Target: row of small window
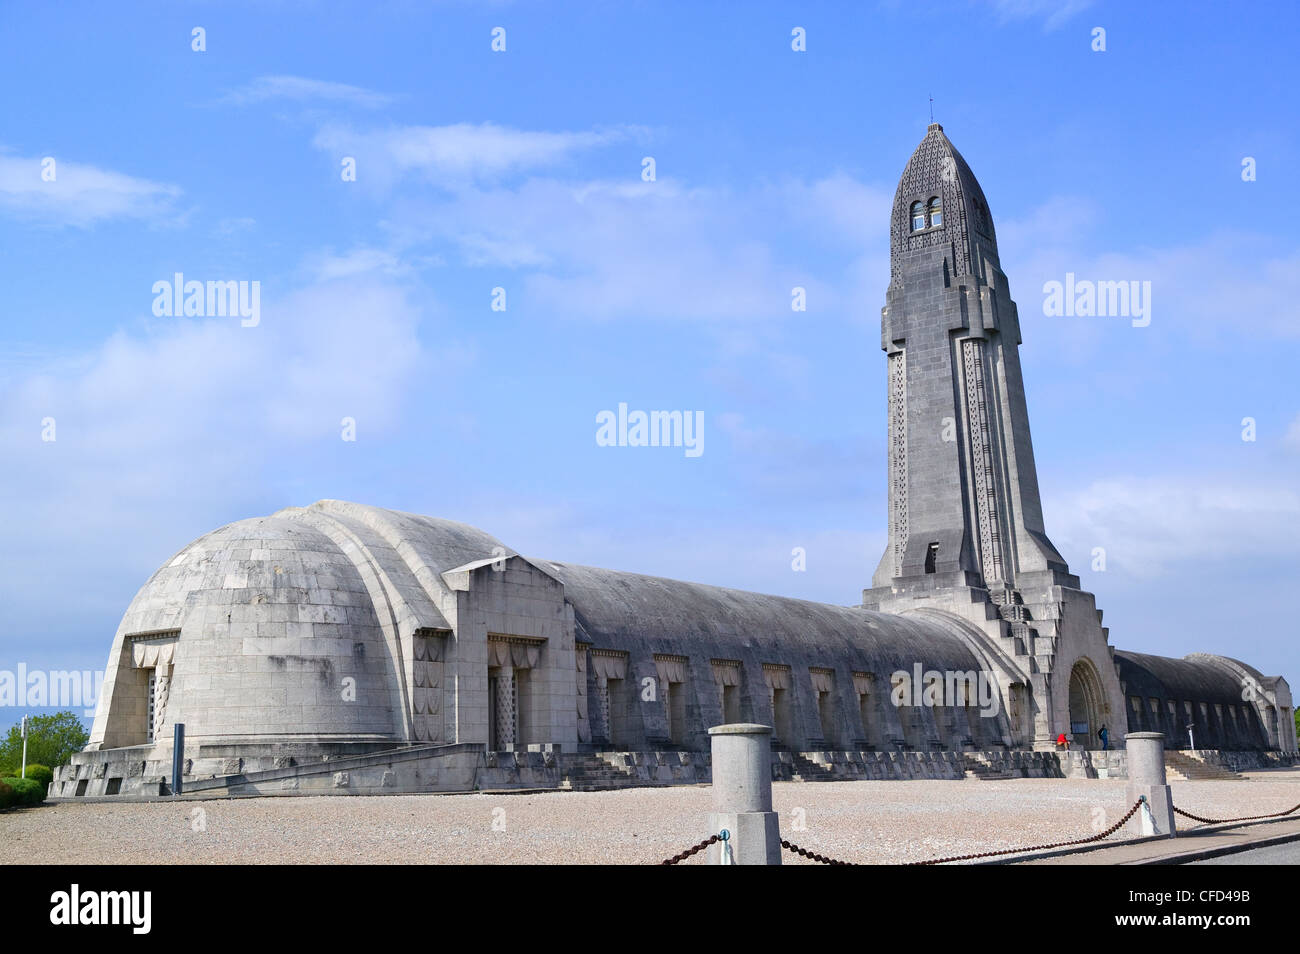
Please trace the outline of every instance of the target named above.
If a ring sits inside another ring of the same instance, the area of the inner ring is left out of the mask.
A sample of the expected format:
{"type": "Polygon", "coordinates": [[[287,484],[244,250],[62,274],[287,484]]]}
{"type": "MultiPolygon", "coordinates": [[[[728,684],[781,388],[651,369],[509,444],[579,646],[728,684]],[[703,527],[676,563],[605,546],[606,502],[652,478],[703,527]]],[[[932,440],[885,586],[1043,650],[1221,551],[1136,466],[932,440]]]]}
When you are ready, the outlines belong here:
{"type": "Polygon", "coordinates": [[[911,224],[912,231],[919,231],[931,227],[937,227],[943,225],[943,218],[941,201],[940,197],[931,197],[928,202],[915,201],[911,206],[911,224]]]}
{"type": "MultiPolygon", "coordinates": [[[[1226,707],[1226,713],[1235,726],[1239,711],[1242,722],[1250,723],[1250,709],[1246,706],[1234,707],[1230,705],[1226,707]]],[[[1166,700],[1168,715],[1173,719],[1179,719],[1179,704],[1173,700],[1166,700]]],[[[1194,704],[1189,701],[1182,703],[1184,717],[1190,720],[1195,718],[1194,704]]],[[[1142,711],[1142,698],[1137,696],[1130,696],[1130,704],[1135,715],[1142,711]]],[[[1153,697],[1148,700],[1151,714],[1158,715],[1160,708],[1160,699],[1153,697]]],[[[1216,703],[1213,707],[1217,718],[1222,723],[1225,710],[1225,705],[1216,703]]],[[[1202,702],[1199,706],[1202,718],[1209,722],[1209,704],[1202,702]]]]}

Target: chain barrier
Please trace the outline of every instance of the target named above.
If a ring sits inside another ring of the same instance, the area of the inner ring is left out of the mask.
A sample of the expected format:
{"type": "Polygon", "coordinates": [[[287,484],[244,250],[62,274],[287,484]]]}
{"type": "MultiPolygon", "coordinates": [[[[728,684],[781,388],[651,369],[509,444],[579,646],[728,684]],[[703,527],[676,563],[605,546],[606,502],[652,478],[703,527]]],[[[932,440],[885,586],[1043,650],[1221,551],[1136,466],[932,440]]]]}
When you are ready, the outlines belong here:
{"type": "MultiPolygon", "coordinates": [[[[1005,855],[1053,849],[1086,844],[1102,840],[1119,830],[1137,811],[1145,801],[1145,797],[1140,797],[1122,818],[1108,829],[1096,835],[1085,838],[1035,846],[1007,849],[907,863],[906,866],[926,866],[1005,855]]],[[[857,863],[838,860],[809,850],[782,839],[780,843],[783,849],[821,864],[834,865],[853,865],[857,863]]],[[[729,835],[724,831],[662,862],[663,866],[677,864],[718,841],[726,841],[729,835]]],[[[1298,804],[1292,811],[1300,808],[1298,804]]]]}
{"type": "Polygon", "coordinates": [[[1047,850],[1085,844],[1100,841],[1117,831],[1135,814],[1145,801],[1144,796],[1139,799],[1117,823],[1099,834],[1086,838],[1028,847],[1008,849],[941,858],[925,861],[905,863],[908,866],[923,866],[1027,852],[1047,850]]]}
{"type": "Polygon", "coordinates": [[[835,860],[800,847],[783,839],[780,843],[782,848],[791,852],[810,859],[821,864],[834,865],[853,865],[857,863],[835,860]]]}
{"type": "MultiPolygon", "coordinates": [[[[1140,798],[1117,823],[1099,834],[1085,838],[1062,842],[1028,847],[999,850],[906,863],[910,866],[926,866],[973,859],[1052,849],[1085,844],[1102,840],[1119,830],[1136,812],[1144,802],[1145,798],[1140,798]]],[[[783,839],[780,844],[784,849],[822,864],[835,865],[846,865],[855,863],[836,860],[800,847],[783,839]]]]}
{"type": "Polygon", "coordinates": [[[1290,815],[1300,809],[1300,803],[1285,811],[1271,814],[1224,819],[1213,819],[1199,816],[1182,810],[1174,806],[1173,811],[1177,814],[1196,821],[1208,824],[1218,824],[1283,817],[1290,815]]]}
{"type": "MultiPolygon", "coordinates": [[[[1033,846],[975,853],[914,862],[906,862],[904,866],[927,866],[1014,854],[1056,849],[1098,842],[1115,833],[1138,811],[1146,800],[1144,796],[1139,798],[1118,822],[1096,835],[1085,838],[1033,846]]],[[[1175,814],[1206,824],[1219,824],[1284,817],[1300,811],[1300,803],[1287,810],[1270,814],[1224,819],[1207,818],[1173,807],[1175,814]]],[[[819,863],[829,865],[853,865],[857,863],[838,860],[804,848],[783,839],[779,843],[784,850],[819,863]]],[[[664,865],[677,864],[713,844],[728,839],[728,833],[723,831],[660,863],[664,865]]]]}
{"type": "Polygon", "coordinates": [[[726,841],[729,836],[725,831],[716,834],[668,859],[661,862],[660,865],[674,865],[679,863],[696,854],[711,845],[720,841],[726,841]]]}

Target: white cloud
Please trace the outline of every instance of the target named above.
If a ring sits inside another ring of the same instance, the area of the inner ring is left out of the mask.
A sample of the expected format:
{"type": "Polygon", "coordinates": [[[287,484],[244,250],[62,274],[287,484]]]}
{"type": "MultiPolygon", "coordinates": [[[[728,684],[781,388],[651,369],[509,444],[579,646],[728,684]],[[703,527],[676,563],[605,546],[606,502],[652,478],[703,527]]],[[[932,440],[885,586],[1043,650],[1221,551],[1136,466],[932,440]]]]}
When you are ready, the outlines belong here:
{"type": "Polygon", "coordinates": [[[483,500],[466,519],[485,528],[526,556],[844,605],[857,604],[887,540],[884,532],[866,532],[815,523],[757,526],[752,521],[702,522],[696,516],[674,522],[661,513],[644,520],[614,504],[607,513],[589,500],[579,509],[538,500],[521,505],[517,499],[508,501],[483,500]],[[792,565],[794,547],[804,549],[805,569],[797,572],[792,565]]]}
{"type": "Polygon", "coordinates": [[[1092,6],[1094,0],[989,0],[1002,23],[1014,20],[1035,19],[1042,18],[1044,31],[1048,32],[1057,29],[1076,14],[1092,6]]]}
{"type": "Polygon", "coordinates": [[[893,206],[894,190],[861,182],[842,172],[836,172],[819,179],[808,181],[792,180],[767,189],[795,220],[799,222],[814,236],[829,237],[855,248],[866,244],[887,256],[888,226],[893,206]]]}
{"type": "Polygon", "coordinates": [[[236,236],[255,229],[257,225],[256,220],[251,217],[229,217],[219,220],[214,230],[217,235],[224,237],[236,236]]]}
{"type": "Polygon", "coordinates": [[[578,153],[642,136],[645,130],[627,126],[580,132],[533,132],[494,125],[458,125],[362,131],[335,124],[322,126],[313,142],[320,150],[357,159],[357,181],[382,193],[408,175],[436,188],[414,196],[408,191],[389,211],[383,225],[405,261],[423,242],[449,243],[460,263],[474,268],[519,270],[515,283],[530,305],[568,316],[607,319],[629,316],[683,320],[715,319],[736,321],[791,316],[792,289],[806,288],[810,313],[825,317],[838,308],[859,315],[853,299],[881,300],[888,280],[888,217],[894,192],[836,172],[820,179],[759,183],[744,189],[689,186],[668,176],[646,183],[634,164],[625,178],[569,180],[539,173],[546,167],[568,163],[578,153]],[[804,261],[789,261],[784,248],[805,248],[804,261]],[[508,184],[499,181],[512,172],[529,176],[508,184]]]}
{"type": "Polygon", "coordinates": [[[476,181],[557,163],[579,152],[624,140],[635,132],[630,126],[583,132],[537,132],[514,129],[487,122],[476,125],[465,123],[443,126],[395,126],[384,129],[360,131],[344,125],[327,124],[318,131],[313,142],[316,148],[339,156],[348,155],[357,158],[357,181],[385,189],[404,174],[417,173],[430,183],[446,187],[457,187],[476,181]]]}
{"type": "Polygon", "coordinates": [[[172,211],[173,200],[182,193],[178,187],[135,177],[58,157],[21,157],[0,153],[0,209],[17,218],[46,225],[87,227],[101,220],[115,218],[160,219],[172,211]],[[54,181],[45,181],[42,175],[46,158],[53,158],[54,181]]]}
{"type": "Polygon", "coordinates": [[[1054,195],[1020,218],[994,222],[1001,253],[1029,249],[1040,255],[1067,252],[1079,245],[1080,236],[1090,231],[1100,220],[1102,211],[1096,201],[1090,198],[1071,195],[1054,195]]]}
{"type": "Polygon", "coordinates": [[[1182,475],[1097,481],[1082,489],[1044,495],[1045,520],[1049,535],[1078,571],[1088,567],[1094,546],[1106,550],[1107,569],[1146,578],[1163,575],[1181,564],[1218,564],[1244,559],[1253,562],[1265,556],[1271,559],[1300,556],[1300,491],[1284,483],[1245,476],[1191,478],[1182,475]]]}
{"type": "Polygon", "coordinates": [[[308,272],[318,281],[328,282],[368,274],[378,274],[393,276],[408,274],[412,267],[410,263],[403,262],[395,251],[371,247],[358,247],[342,254],[335,254],[331,249],[309,256],[307,263],[308,272]]]}
{"type": "Polygon", "coordinates": [[[238,105],[275,100],[287,100],[299,102],[331,102],[371,109],[380,108],[394,101],[392,96],[351,85],[287,75],[268,75],[256,78],[246,85],[227,94],[221,101],[238,105]]]}
{"type": "Polygon", "coordinates": [[[847,307],[862,282],[873,299],[881,299],[887,278],[887,235],[858,217],[880,216],[890,201],[879,191],[839,175],[822,180],[763,186],[741,192],[718,188],[691,188],[669,178],[654,182],[597,180],[569,183],[547,178],[531,178],[516,187],[466,189],[442,201],[408,204],[397,213],[394,229],[403,242],[449,240],[472,266],[519,269],[528,304],[571,317],[614,319],[628,316],[672,320],[748,321],[790,317],[792,288],[806,287],[811,314],[824,316],[847,307]],[[793,262],[785,254],[792,231],[834,251],[828,258],[812,252],[793,262]]]}
{"type": "MultiPolygon", "coordinates": [[[[999,250],[1023,319],[1043,318],[1044,282],[1064,282],[1068,272],[1080,280],[1151,282],[1151,324],[1135,334],[1176,332],[1206,340],[1253,338],[1300,338],[1300,303],[1289,290],[1300,283],[1300,247],[1280,247],[1275,237],[1224,229],[1169,248],[1141,246],[1097,252],[1092,227],[1101,223],[1101,209],[1090,199],[1057,195],[1031,211],[1027,216],[998,225],[999,250]]],[[[1116,318],[1051,318],[1063,333],[1088,337],[1088,331],[1116,318]]]]}
{"type": "Polygon", "coordinates": [[[1300,303],[1290,290],[1300,284],[1300,248],[1278,254],[1276,238],[1219,232],[1191,245],[1099,256],[1091,268],[1100,276],[1152,281],[1153,322],[1162,320],[1185,330],[1210,337],[1261,336],[1300,337],[1300,303]]]}
{"type": "Polygon", "coordinates": [[[1291,422],[1283,438],[1284,445],[1290,449],[1300,451],[1300,413],[1291,422]]]}
{"type": "Polygon", "coordinates": [[[81,359],[31,369],[0,392],[0,445],[5,448],[6,547],[0,553],[0,572],[8,585],[52,594],[59,568],[102,562],[104,539],[119,539],[113,565],[86,572],[77,585],[109,589],[120,584],[121,567],[147,573],[161,559],[155,547],[183,543],[178,527],[198,533],[237,515],[265,512],[249,502],[266,493],[266,475],[280,473],[280,463],[332,445],[363,454],[368,441],[381,440],[401,424],[403,404],[420,394],[415,386],[424,357],[417,332],[423,300],[403,288],[368,278],[317,285],[281,297],[263,296],[261,325],[244,329],[238,319],[158,319],[144,334],[121,331],[81,359]],[[344,416],[357,420],[357,443],[344,445],[339,436],[344,416]],[[54,418],[56,441],[42,442],[43,419],[54,418]]]}

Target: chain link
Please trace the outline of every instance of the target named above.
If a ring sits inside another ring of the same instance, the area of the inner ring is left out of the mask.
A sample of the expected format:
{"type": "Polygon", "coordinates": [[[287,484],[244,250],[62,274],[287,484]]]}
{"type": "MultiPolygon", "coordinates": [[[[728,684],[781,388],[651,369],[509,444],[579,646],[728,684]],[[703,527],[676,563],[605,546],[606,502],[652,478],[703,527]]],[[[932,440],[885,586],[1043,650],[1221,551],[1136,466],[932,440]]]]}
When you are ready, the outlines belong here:
{"type": "MultiPolygon", "coordinates": [[[[1104,831],[1090,837],[1041,845],[984,852],[906,863],[907,866],[927,866],[1013,854],[1048,850],[1086,844],[1101,841],[1118,831],[1142,806],[1144,799],[1138,799],[1119,821],[1104,831]]],[[[1202,823],[1217,824],[1282,817],[1290,815],[1300,810],[1300,803],[1287,810],[1271,814],[1225,819],[1207,818],[1173,807],[1175,813],[1202,823]]],[[[783,849],[821,864],[834,865],[853,865],[857,863],[837,860],[809,850],[783,839],[780,843],[783,849]]],[[[720,840],[720,835],[715,835],[661,863],[665,865],[677,864],[720,840]]]]}
{"type": "Polygon", "coordinates": [[[1217,824],[1282,817],[1289,815],[1300,809],[1300,803],[1285,811],[1271,814],[1224,819],[1215,819],[1202,817],[1182,810],[1174,806],[1173,811],[1177,814],[1196,821],[1208,824],[1217,824]]]}
{"type": "Polygon", "coordinates": [[[1039,851],[1086,844],[1102,840],[1120,829],[1137,811],[1144,801],[1140,798],[1117,823],[1099,834],[1086,838],[1028,847],[1007,849],[941,858],[925,861],[905,863],[909,866],[924,866],[1026,852],[1039,851]]]}
{"type": "Polygon", "coordinates": [[[852,865],[856,863],[835,860],[800,847],[783,839],[780,843],[782,848],[822,864],[833,865],[852,865]]]}
{"type": "Polygon", "coordinates": [[[660,863],[662,865],[675,865],[698,853],[707,847],[721,840],[719,835],[715,834],[707,839],[660,863]]]}

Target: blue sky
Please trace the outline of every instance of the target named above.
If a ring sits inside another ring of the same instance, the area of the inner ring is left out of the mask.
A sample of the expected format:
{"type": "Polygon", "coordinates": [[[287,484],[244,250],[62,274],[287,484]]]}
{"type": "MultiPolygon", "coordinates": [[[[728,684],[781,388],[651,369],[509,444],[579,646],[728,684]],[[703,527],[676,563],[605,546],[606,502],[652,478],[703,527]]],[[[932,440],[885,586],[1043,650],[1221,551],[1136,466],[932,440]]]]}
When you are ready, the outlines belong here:
{"type": "Polygon", "coordinates": [[[1293,4],[967,2],[787,4],[219,4],[15,5],[0,9],[0,78],[8,92],[0,135],[0,448],[0,594],[6,607],[0,667],[98,669],[132,594],[169,555],[216,525],[324,498],[349,499],[472,522],[527,554],[842,603],[857,602],[885,545],[885,403],[879,315],[887,282],[888,213],[897,179],[929,121],[929,104],[984,186],[1023,328],[1022,356],[1048,533],[1102,606],[1116,647],[1156,653],[1223,651],[1297,682],[1295,597],[1300,559],[1300,241],[1296,240],[1298,151],[1293,4]],[[1082,278],[1152,281],[1152,322],[1043,316],[1043,283],[1072,271],[1082,278]],[[595,415],[618,406],[703,411],[705,452],[596,446],[595,415]],[[261,320],[155,317],[152,286],[178,272],[192,279],[261,282],[261,320]],[[791,312],[790,288],[808,288],[808,311],[791,312]],[[807,549],[807,572],[791,570],[792,548],[807,549]],[[342,157],[356,158],[357,181],[341,180],[342,157]],[[356,419],[357,441],[340,440],[342,418],[356,419]],[[806,29],[807,52],[791,50],[792,28],[806,29]],[[506,289],[507,310],[490,309],[492,288],[506,289]],[[492,28],[506,29],[506,51],[491,50],[492,28]],[[643,157],[655,157],[657,180],[642,181],[643,157]],[[41,181],[43,158],[56,159],[56,181],[41,181]],[[55,418],[57,440],[41,441],[43,418],[55,418]],[[191,50],[192,28],[206,30],[206,51],[191,50]],[[1096,546],[1108,552],[1104,573],[1089,566],[1096,546]],[[1256,160],[1257,180],[1242,181],[1243,158],[1256,160]],[[1105,28],[1106,51],[1092,50],[1094,27],[1105,28]],[[1244,417],[1255,419],[1257,440],[1242,440],[1244,417]]]}

